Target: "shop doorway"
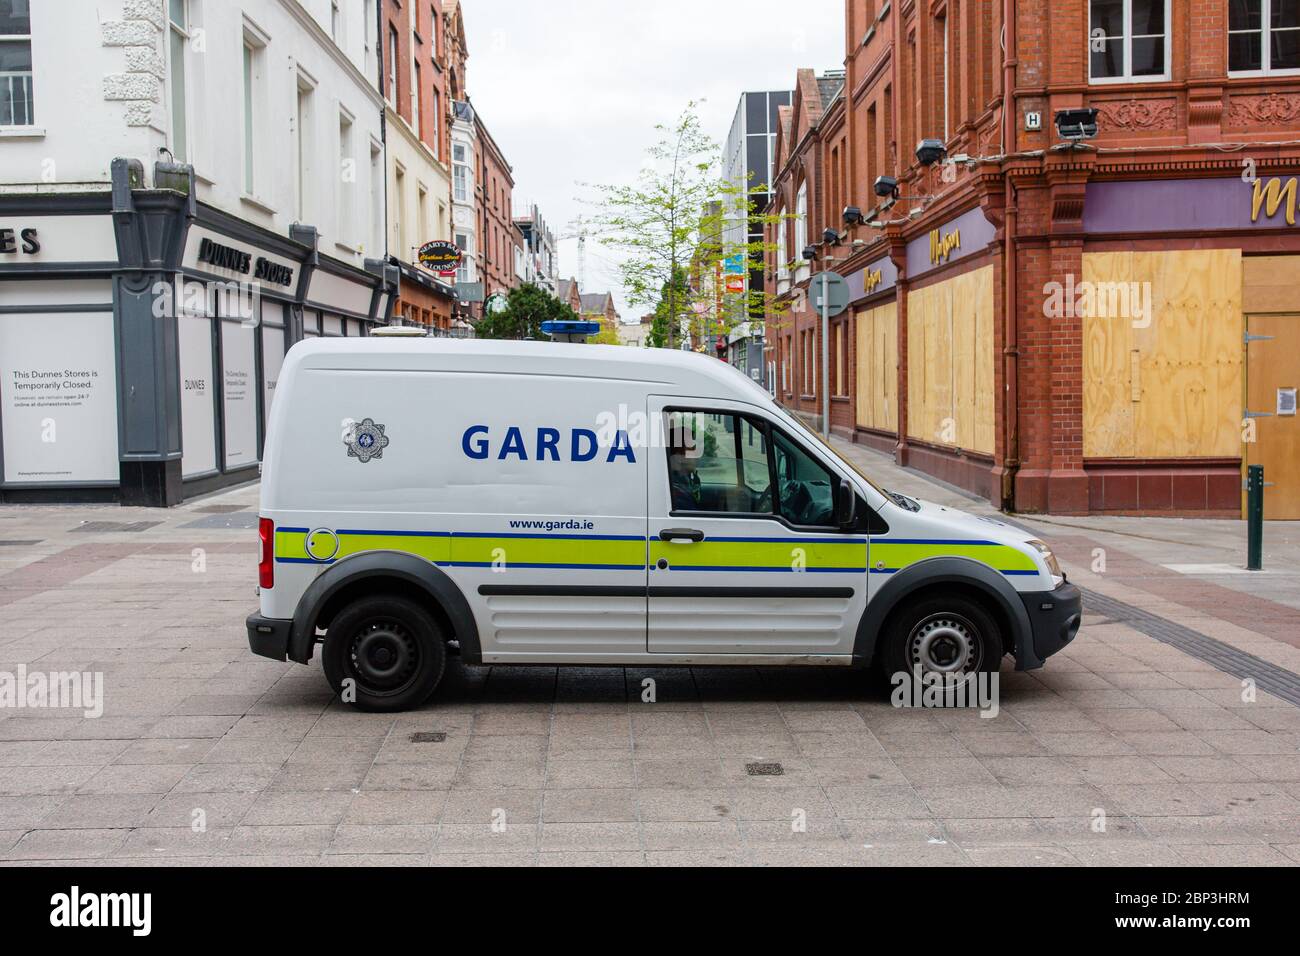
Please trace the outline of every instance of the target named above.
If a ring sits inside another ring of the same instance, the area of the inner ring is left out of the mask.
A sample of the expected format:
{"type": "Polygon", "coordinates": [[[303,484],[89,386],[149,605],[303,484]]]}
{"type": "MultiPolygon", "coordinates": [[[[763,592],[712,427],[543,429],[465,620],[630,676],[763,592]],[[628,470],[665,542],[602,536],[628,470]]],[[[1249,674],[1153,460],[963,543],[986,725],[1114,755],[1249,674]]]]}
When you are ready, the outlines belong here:
{"type": "Polygon", "coordinates": [[[1296,398],[1300,383],[1300,314],[1246,315],[1247,335],[1247,409],[1254,414],[1255,441],[1246,444],[1246,465],[1263,465],[1268,486],[1265,495],[1265,519],[1270,520],[1300,520],[1300,419],[1297,415],[1296,398]]]}

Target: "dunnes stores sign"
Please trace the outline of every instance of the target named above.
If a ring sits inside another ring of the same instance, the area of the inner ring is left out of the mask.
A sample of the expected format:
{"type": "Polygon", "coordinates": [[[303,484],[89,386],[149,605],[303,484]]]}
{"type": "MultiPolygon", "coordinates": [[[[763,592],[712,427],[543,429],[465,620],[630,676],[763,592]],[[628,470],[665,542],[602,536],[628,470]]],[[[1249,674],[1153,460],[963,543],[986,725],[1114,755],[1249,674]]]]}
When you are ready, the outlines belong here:
{"type": "Polygon", "coordinates": [[[33,255],[40,252],[41,247],[37,230],[33,228],[24,228],[18,229],[6,227],[0,227],[0,254],[18,254],[33,255]]]}
{"type": "Polygon", "coordinates": [[[199,244],[198,261],[216,268],[248,275],[257,280],[285,287],[293,285],[294,269],[261,257],[254,259],[251,253],[215,242],[204,237],[199,244]]]}

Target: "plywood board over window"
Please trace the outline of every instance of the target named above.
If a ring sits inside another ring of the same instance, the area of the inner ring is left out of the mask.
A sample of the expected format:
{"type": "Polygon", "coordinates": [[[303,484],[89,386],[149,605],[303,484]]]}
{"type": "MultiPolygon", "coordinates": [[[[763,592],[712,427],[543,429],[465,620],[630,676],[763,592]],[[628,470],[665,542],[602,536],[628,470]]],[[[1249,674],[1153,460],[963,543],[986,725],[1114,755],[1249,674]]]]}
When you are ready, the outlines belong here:
{"type": "Polygon", "coordinates": [[[897,302],[890,302],[871,309],[860,311],[856,317],[857,348],[856,353],[856,423],[860,427],[896,433],[898,425],[897,383],[898,377],[897,326],[897,302]]]}
{"type": "Polygon", "coordinates": [[[1242,386],[1242,261],[1240,249],[1089,253],[1083,256],[1083,274],[1073,306],[1084,325],[1084,457],[1169,459],[1240,456],[1241,452],[1242,386]]]}
{"type": "Polygon", "coordinates": [[[908,295],[908,434],[921,441],[987,454],[994,452],[994,372],[993,333],[994,307],[993,266],[988,266],[912,292],[908,295]]]}

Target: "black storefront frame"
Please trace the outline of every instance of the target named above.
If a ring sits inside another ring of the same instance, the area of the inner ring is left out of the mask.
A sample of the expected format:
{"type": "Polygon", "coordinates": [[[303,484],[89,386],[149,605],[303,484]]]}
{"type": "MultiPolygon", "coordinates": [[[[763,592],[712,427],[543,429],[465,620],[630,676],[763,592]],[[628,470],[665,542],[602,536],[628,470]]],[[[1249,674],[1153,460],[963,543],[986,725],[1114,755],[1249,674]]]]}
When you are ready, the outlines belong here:
{"type": "MultiPolygon", "coordinates": [[[[389,318],[377,312],[385,300],[390,310],[399,293],[399,272],[382,260],[366,260],[364,270],[318,255],[316,229],[295,224],[287,238],[194,200],[194,177],[190,167],[158,164],[154,177],[175,188],[144,189],[141,164],[122,159],[112,161],[112,187],[83,194],[0,195],[0,217],[111,216],[117,259],[28,263],[0,263],[0,280],[100,279],[109,283],[109,302],[0,306],[0,314],[110,313],[113,323],[119,477],[116,482],[5,483],[2,440],[0,444],[0,502],[114,502],[164,506],[256,479],[264,456],[267,416],[264,322],[260,310],[253,345],[257,463],[226,468],[224,349],[220,316],[209,315],[215,469],[185,480],[181,463],[183,452],[178,314],[142,323],[139,305],[154,282],[194,281],[206,284],[223,279],[183,267],[191,225],[297,264],[296,286],[286,295],[262,289],[259,296],[283,306],[284,355],[303,337],[301,320],[313,271],[318,267],[370,288],[370,315],[316,303],[341,320],[346,335],[348,320],[359,321],[362,336],[389,318]],[[142,387],[157,398],[154,407],[126,406],[125,394],[134,393],[141,362],[144,356],[142,387]],[[147,338],[144,352],[126,353],[127,335],[138,342],[142,334],[147,338]]],[[[0,436],[5,425],[0,407],[0,436]]]]}

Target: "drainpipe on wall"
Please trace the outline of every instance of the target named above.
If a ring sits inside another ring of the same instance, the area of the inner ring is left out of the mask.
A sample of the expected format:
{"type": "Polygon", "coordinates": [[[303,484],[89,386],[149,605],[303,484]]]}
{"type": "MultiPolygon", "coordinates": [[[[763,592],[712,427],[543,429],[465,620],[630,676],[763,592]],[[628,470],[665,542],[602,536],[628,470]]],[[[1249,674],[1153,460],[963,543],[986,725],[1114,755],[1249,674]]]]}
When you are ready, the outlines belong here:
{"type": "Polygon", "coordinates": [[[1014,89],[1016,73],[1016,34],[1014,14],[1014,0],[1004,0],[1003,11],[1004,34],[1003,151],[1005,202],[1004,235],[1005,250],[1004,337],[1003,363],[1004,392],[1002,397],[1005,434],[1004,486],[1001,493],[1003,509],[1014,509],[1015,478],[1020,466],[1018,423],[1018,300],[1016,242],[1017,221],[1016,190],[1006,169],[1007,153],[1015,152],[1017,122],[1014,89]]]}

